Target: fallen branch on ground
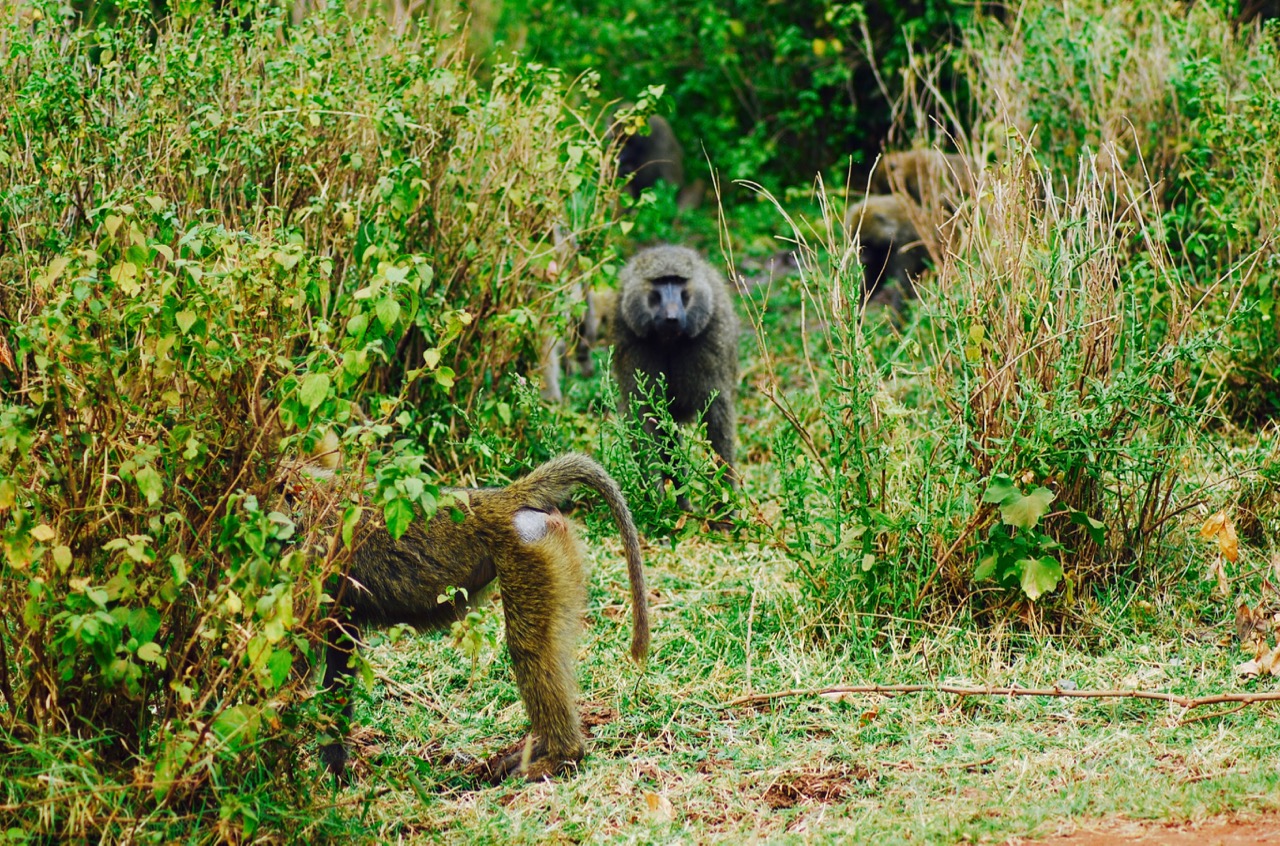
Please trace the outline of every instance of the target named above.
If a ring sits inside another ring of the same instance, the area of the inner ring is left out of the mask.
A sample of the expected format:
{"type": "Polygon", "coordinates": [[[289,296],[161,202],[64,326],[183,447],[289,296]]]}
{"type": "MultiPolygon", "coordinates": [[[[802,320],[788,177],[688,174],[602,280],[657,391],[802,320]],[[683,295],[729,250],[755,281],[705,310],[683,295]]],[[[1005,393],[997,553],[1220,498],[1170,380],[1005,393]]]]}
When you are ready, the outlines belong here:
{"type": "Polygon", "coordinates": [[[794,689],[742,696],[726,702],[726,707],[759,704],[783,698],[796,697],[829,696],[843,694],[863,694],[885,696],[919,693],[945,693],[963,696],[1000,696],[1078,698],[1089,699],[1124,698],[1167,701],[1188,710],[1207,705],[1226,703],[1241,703],[1241,707],[1261,702],[1280,701],[1280,692],[1252,693],[1223,693],[1200,697],[1182,696],[1170,693],[1138,690],[1082,690],[1057,687],[1046,688],[998,687],[968,687],[952,685],[903,684],[899,685],[848,685],[808,689],[794,689]]]}

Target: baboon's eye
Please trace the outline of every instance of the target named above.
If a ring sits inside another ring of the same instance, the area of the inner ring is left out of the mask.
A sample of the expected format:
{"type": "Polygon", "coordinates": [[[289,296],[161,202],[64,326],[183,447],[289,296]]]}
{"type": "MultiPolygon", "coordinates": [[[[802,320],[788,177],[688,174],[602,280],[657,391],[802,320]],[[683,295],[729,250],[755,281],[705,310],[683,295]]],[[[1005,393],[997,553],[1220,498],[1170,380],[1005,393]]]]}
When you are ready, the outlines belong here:
{"type": "Polygon", "coordinates": [[[661,294],[656,290],[651,290],[648,296],[649,307],[654,308],[658,307],[661,301],[661,294]]]}
{"type": "Polygon", "coordinates": [[[687,306],[690,300],[690,294],[688,289],[681,289],[681,299],[683,305],[687,306]]]}

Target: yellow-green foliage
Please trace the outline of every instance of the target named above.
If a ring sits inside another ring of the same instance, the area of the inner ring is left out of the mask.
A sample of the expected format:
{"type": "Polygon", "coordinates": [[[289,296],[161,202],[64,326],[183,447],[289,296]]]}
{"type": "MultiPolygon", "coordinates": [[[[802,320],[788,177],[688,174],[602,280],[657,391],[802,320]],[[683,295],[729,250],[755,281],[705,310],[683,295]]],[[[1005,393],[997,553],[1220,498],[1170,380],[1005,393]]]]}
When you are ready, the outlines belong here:
{"type": "Polygon", "coordinates": [[[560,76],[546,69],[504,65],[481,87],[457,44],[440,35],[395,39],[336,10],[292,32],[266,19],[253,33],[225,35],[218,19],[167,32],[153,45],[144,30],[67,31],[28,19],[6,24],[0,70],[0,117],[8,143],[0,158],[0,639],[0,738],[11,761],[0,802],[31,811],[23,821],[66,836],[112,833],[110,804],[93,779],[116,783],[153,809],[211,807],[232,830],[251,832],[261,820],[235,796],[207,793],[220,784],[281,778],[300,765],[294,701],[328,607],[322,603],[324,581],[342,565],[344,545],[332,537],[365,501],[396,527],[436,504],[437,473],[426,473],[421,447],[452,443],[465,411],[486,385],[508,385],[533,362],[539,334],[563,326],[570,311],[567,291],[592,262],[553,265],[553,230],[589,255],[598,244],[609,196],[597,197],[601,152],[566,105],[560,76]],[[282,497],[289,458],[331,428],[341,433],[349,467],[370,472],[370,503],[357,480],[297,504],[282,497]],[[41,771],[66,766],[77,783],[44,792],[41,771]],[[394,423],[422,438],[385,442],[394,423]]]}

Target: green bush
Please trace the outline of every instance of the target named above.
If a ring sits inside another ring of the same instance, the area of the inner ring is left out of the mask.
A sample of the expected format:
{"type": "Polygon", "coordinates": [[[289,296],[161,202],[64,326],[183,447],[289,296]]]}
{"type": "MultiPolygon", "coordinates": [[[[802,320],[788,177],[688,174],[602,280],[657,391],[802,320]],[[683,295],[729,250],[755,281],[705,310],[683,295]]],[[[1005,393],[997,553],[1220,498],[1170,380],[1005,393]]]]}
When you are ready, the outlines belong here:
{"type": "MultiPolygon", "coordinates": [[[[8,133],[29,143],[0,157],[0,174],[8,187],[0,225],[15,250],[60,252],[84,231],[90,211],[111,202],[137,202],[143,195],[164,198],[184,221],[215,221],[233,230],[253,222],[332,263],[330,293],[321,300],[324,319],[343,286],[370,275],[380,262],[415,255],[435,269],[417,311],[423,316],[464,309],[473,317],[445,363],[453,372],[467,374],[455,397],[462,412],[473,412],[481,395],[510,374],[533,371],[542,337],[562,332],[570,316],[569,293],[594,271],[612,229],[605,223],[615,194],[599,190],[602,145],[567,108],[560,73],[536,66],[501,65],[482,89],[469,73],[460,45],[437,34],[394,42],[338,9],[291,31],[268,19],[250,32],[224,35],[221,20],[192,18],[185,29],[170,32],[156,51],[141,32],[123,29],[74,32],[62,42],[43,25],[13,31],[4,98],[8,133]],[[553,231],[577,245],[573,261],[557,261],[553,231]],[[102,65],[87,60],[92,48],[102,65]]],[[[433,353],[430,339],[412,325],[392,361],[376,369],[374,387],[394,393],[404,375],[433,353]]],[[[453,421],[419,434],[435,450],[464,435],[453,421]]]]}
{"type": "Polygon", "coordinates": [[[825,385],[819,402],[769,366],[765,388],[790,426],[773,440],[790,551],[813,623],[828,632],[843,631],[874,637],[879,627],[863,614],[911,616],[937,608],[948,614],[994,582],[1002,588],[970,608],[1018,603],[1070,612],[1085,583],[1144,577],[1163,560],[1177,507],[1173,494],[1207,412],[1196,400],[1188,366],[1217,348],[1213,333],[1195,331],[1196,303],[1184,297],[1168,301],[1160,330],[1149,325],[1150,306],[1131,293],[1138,285],[1181,291],[1181,280],[1146,220],[1131,222],[1153,246],[1140,262],[1129,259],[1130,228],[1113,226],[1107,185],[1096,176],[1063,198],[1048,192],[1031,159],[1011,154],[1004,168],[987,173],[979,200],[963,204],[957,213],[958,240],[939,254],[899,340],[860,309],[862,276],[854,242],[824,197],[820,221],[793,224],[804,304],[823,332],[811,340],[814,380],[825,385]]]}
{"type": "Polygon", "coordinates": [[[480,88],[459,46],[439,33],[397,38],[336,8],[296,31],[269,24],[243,33],[194,16],[157,39],[125,27],[67,31],[45,21],[7,23],[0,66],[0,115],[7,137],[24,139],[0,153],[0,361],[0,739],[8,763],[0,797],[30,832],[70,838],[126,836],[122,805],[162,826],[199,818],[233,841],[298,818],[305,831],[337,823],[301,812],[310,802],[304,745],[324,723],[299,697],[328,611],[324,586],[342,566],[359,507],[375,508],[393,532],[439,502],[439,471],[468,463],[452,453],[469,424],[515,439],[527,421],[492,404],[533,368],[542,338],[561,331],[572,315],[572,294],[604,251],[614,194],[599,190],[601,147],[566,106],[561,76],[545,69],[507,64],[480,88]],[[296,483],[296,458],[329,432],[339,434],[349,473],[334,487],[296,483]],[[556,262],[555,237],[578,245],[576,256],[556,262]],[[72,784],[45,787],[48,770],[68,773],[72,784]]]}
{"type": "Polygon", "coordinates": [[[934,0],[869,4],[809,0],[802,3],[675,3],[653,0],[568,5],[545,0],[504,3],[504,18],[497,35],[536,59],[575,74],[594,70],[608,99],[635,100],[650,86],[665,86],[664,114],[668,114],[685,150],[688,177],[706,176],[703,148],[727,187],[734,179],[781,179],[783,185],[808,184],[819,170],[844,161],[855,151],[872,156],[893,122],[892,100],[899,95],[899,71],[910,63],[906,45],[909,39],[929,49],[943,41],[953,25],[968,19],[975,6],[934,0]],[[875,52],[876,72],[864,56],[868,47],[875,52]]]}

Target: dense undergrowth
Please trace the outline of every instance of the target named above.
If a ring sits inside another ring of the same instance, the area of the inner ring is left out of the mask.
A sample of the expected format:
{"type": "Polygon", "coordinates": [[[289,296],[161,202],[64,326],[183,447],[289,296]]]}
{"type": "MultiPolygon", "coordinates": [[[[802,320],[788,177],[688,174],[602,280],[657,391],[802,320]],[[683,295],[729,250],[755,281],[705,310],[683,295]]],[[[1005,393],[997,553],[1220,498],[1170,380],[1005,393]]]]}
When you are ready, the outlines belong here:
{"type": "MultiPolygon", "coordinates": [[[[739,190],[736,205],[677,213],[672,190],[622,211],[602,133],[600,86],[670,84],[649,61],[601,83],[495,51],[482,66],[465,52],[465,32],[442,25],[401,32],[335,7],[288,27],[282,10],[260,9],[248,20],[184,13],[161,26],[137,26],[126,4],[95,27],[66,26],[54,7],[16,7],[0,38],[0,630],[0,803],[14,838],[207,839],[382,837],[406,833],[367,785],[335,800],[305,741],[327,725],[306,673],[328,613],[325,584],[344,565],[344,532],[363,505],[396,527],[436,508],[442,484],[510,476],[567,447],[596,453],[622,481],[661,568],[653,600],[680,638],[658,644],[647,681],[625,674],[615,609],[620,573],[601,565],[584,672],[629,714],[603,740],[705,762],[691,746],[722,728],[683,729],[676,699],[706,700],[754,682],[782,684],[828,654],[875,677],[881,658],[910,673],[916,644],[967,628],[1114,643],[1100,616],[1128,613],[1134,596],[1202,623],[1262,591],[1280,522],[1274,419],[1280,395],[1276,236],[1279,120],[1277,30],[1234,24],[1213,6],[1027,4],[1001,21],[979,16],[927,61],[903,62],[897,133],[986,161],[976,196],[954,209],[955,242],[928,239],[935,266],[902,316],[862,307],[856,245],[841,218],[859,183],[804,192],[817,168],[789,173],[793,191],[739,190]],[[699,516],[674,511],[675,490],[655,491],[633,432],[615,418],[607,369],[567,380],[565,405],[537,399],[538,353],[576,319],[580,286],[606,286],[634,245],[660,239],[692,241],[742,282],[741,310],[757,329],[743,344],[741,495],[709,476],[705,443],[693,432],[678,455],[701,510],[737,507],[736,529],[707,539],[699,516]],[[336,434],[351,481],[298,513],[280,494],[295,455],[336,434]],[[1211,513],[1224,513],[1242,541],[1213,558],[1195,532],[1211,513]],[[795,275],[760,270],[780,247],[795,254],[795,275]],[[958,85],[973,107],[948,101],[958,85]]],[[[697,131],[728,175],[784,166],[776,120],[809,136],[855,115],[808,98],[792,71],[825,92],[858,78],[835,59],[858,22],[850,7],[822,4],[819,40],[791,31],[753,86],[795,92],[795,111],[772,110],[756,137],[712,151],[737,125],[709,66],[681,77],[678,101],[706,111],[676,131],[697,131]]],[[[470,709],[439,736],[460,739],[522,717],[510,680],[484,679],[495,619],[483,615],[428,662],[470,709]]],[[[385,770],[396,794],[424,804],[460,778],[428,753],[385,770]]],[[[747,20],[706,11],[708,32],[727,39],[747,20]]],[[[611,29],[611,64],[643,46],[611,29]]],[[[749,73],[754,39],[733,52],[735,73],[749,73]]],[[[538,840],[552,830],[527,820],[515,835],[538,840]]],[[[534,39],[586,24],[577,17],[533,33],[534,39]]],[[[593,535],[609,535],[607,518],[586,514],[593,535]]],[[[969,675],[961,659],[946,659],[941,672],[969,675]]],[[[643,8],[656,29],[670,10],[643,8]]]]}

